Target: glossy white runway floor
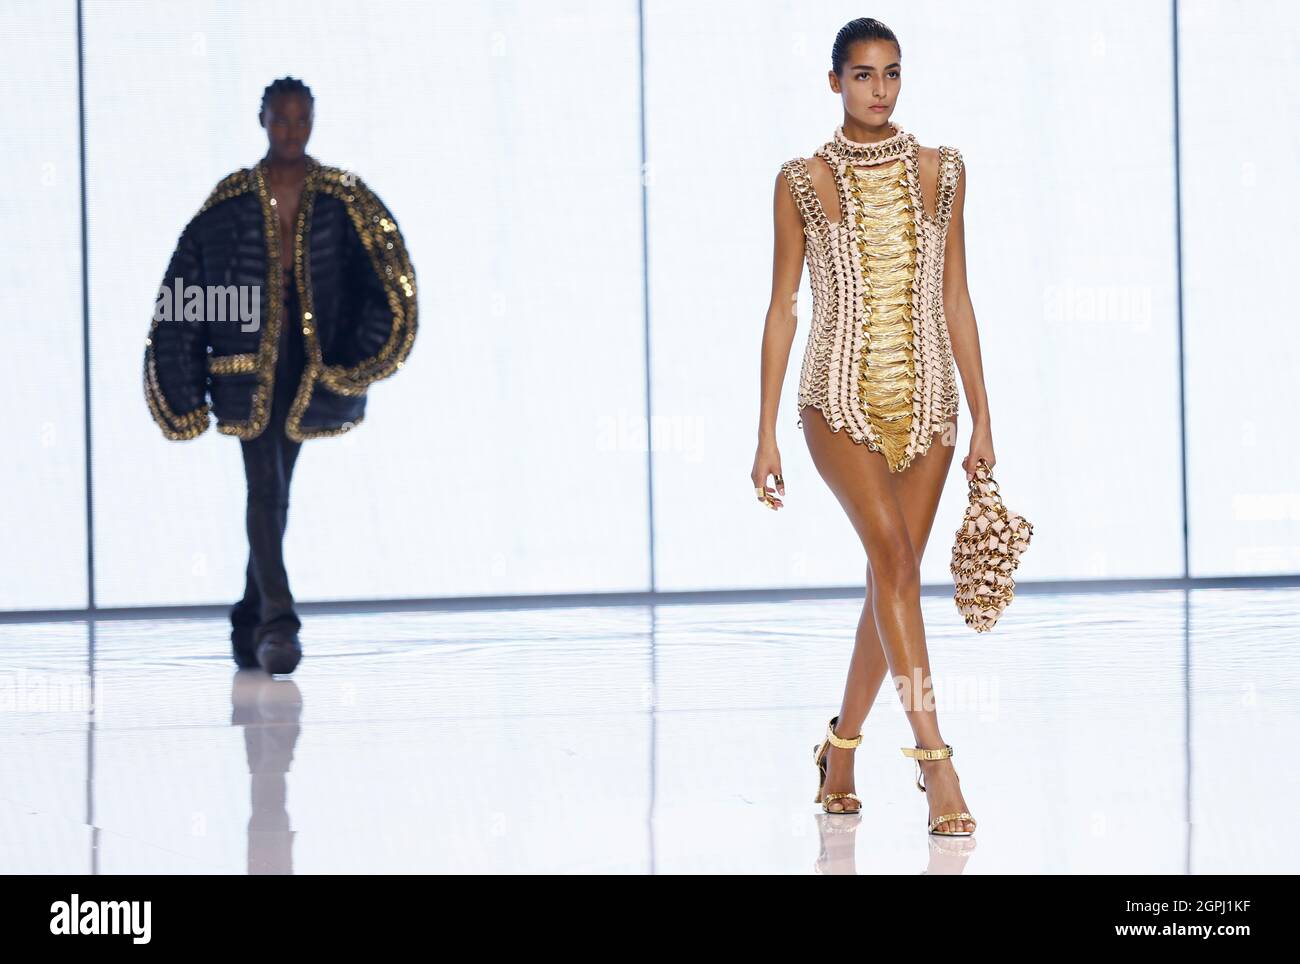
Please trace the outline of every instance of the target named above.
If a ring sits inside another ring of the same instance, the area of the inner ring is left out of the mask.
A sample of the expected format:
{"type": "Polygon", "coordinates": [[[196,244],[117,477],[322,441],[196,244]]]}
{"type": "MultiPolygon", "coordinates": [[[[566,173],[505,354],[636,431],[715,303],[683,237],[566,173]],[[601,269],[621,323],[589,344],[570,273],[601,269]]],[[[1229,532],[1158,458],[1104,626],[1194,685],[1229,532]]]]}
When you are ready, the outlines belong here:
{"type": "Polygon", "coordinates": [[[849,600],[347,615],[303,615],[305,658],[295,676],[278,680],[232,667],[224,620],[100,621],[94,627],[93,671],[101,702],[93,716],[84,706],[91,633],[85,622],[1,625],[0,866],[8,873],[614,872],[619,873],[1294,873],[1298,861],[1285,841],[1300,780],[1291,754],[1300,725],[1300,589],[1207,590],[1073,595],[1020,594],[992,634],[978,635],[961,624],[949,597],[924,596],[943,729],[979,828],[973,838],[929,838],[913,763],[898,751],[913,740],[888,681],[867,722],[856,768],[862,815],[826,816],[812,800],[817,781],[810,751],[836,710],[860,602],[849,600]]]}

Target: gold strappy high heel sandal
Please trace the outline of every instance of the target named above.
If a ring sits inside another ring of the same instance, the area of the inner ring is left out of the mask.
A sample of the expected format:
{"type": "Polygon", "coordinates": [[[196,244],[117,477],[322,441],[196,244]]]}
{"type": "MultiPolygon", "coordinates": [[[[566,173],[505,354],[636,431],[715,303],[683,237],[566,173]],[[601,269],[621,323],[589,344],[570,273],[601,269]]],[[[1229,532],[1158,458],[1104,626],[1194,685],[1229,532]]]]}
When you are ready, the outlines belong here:
{"type": "Polygon", "coordinates": [[[862,741],[862,734],[849,739],[838,737],[833,730],[838,720],[837,715],[828,722],[827,737],[822,743],[814,746],[814,762],[818,769],[819,779],[817,794],[814,802],[821,803],[824,811],[833,814],[844,814],[860,812],[861,806],[861,799],[854,792],[834,792],[823,794],[823,789],[826,777],[826,755],[831,745],[847,749],[856,748],[862,741]],[[831,810],[828,805],[836,799],[851,799],[858,803],[857,808],[849,809],[846,804],[842,804],[843,810],[831,810]]]}
{"type": "MultiPolygon", "coordinates": [[[[953,757],[954,749],[946,743],[943,748],[923,749],[919,747],[901,747],[902,753],[906,756],[916,759],[917,772],[916,783],[918,789],[925,793],[926,789],[922,781],[922,772],[919,760],[937,760],[953,757]]],[[[969,812],[963,811],[958,813],[943,814],[928,822],[927,829],[930,834],[940,836],[971,836],[974,831],[948,831],[938,830],[934,828],[948,821],[966,820],[977,823],[969,812]]],[[[957,776],[958,784],[961,776],[957,776]]]]}

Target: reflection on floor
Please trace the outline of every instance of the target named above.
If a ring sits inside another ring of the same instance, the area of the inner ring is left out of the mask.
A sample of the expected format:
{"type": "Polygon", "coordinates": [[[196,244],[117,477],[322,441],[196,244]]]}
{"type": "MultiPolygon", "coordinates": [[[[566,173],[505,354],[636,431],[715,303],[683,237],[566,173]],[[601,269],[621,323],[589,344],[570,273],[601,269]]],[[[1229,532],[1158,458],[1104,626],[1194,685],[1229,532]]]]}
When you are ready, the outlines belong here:
{"type": "Polygon", "coordinates": [[[883,687],[856,758],[862,814],[826,816],[812,800],[817,780],[810,752],[835,712],[860,604],[852,599],[624,607],[304,616],[304,661],[290,679],[234,669],[223,622],[214,619],[0,625],[0,854],[7,873],[900,873],[1293,873],[1297,861],[1276,840],[1299,780],[1286,752],[1300,729],[1300,589],[1207,589],[1073,595],[1021,594],[992,634],[977,635],[961,624],[949,598],[924,597],[941,723],[979,829],[973,838],[929,838],[912,762],[898,751],[913,740],[892,688],[883,687]]]}

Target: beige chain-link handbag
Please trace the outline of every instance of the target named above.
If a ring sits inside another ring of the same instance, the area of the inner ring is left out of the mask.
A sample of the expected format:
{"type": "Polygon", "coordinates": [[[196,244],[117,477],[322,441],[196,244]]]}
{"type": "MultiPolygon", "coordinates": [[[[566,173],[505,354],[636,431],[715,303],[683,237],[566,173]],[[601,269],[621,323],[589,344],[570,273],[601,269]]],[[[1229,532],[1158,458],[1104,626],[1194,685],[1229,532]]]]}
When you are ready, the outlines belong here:
{"type": "Polygon", "coordinates": [[[1029,520],[1005,508],[987,460],[979,458],[976,465],[974,478],[968,481],[969,503],[954,542],[950,567],[955,583],[955,602],[967,625],[979,632],[991,630],[1013,598],[1015,585],[1012,575],[1032,537],[1033,527],[1029,520]]]}

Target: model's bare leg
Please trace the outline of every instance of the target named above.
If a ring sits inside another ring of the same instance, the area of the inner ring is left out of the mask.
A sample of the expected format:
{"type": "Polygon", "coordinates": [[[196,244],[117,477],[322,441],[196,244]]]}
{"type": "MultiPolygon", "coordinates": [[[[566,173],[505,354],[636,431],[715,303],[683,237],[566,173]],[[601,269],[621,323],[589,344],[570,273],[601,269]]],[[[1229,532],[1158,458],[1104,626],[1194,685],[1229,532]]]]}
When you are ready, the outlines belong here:
{"type": "MultiPolygon", "coordinates": [[[[875,602],[876,590],[873,569],[868,561],[864,604],[859,622],[837,728],[840,735],[850,736],[860,732],[888,669],[888,663],[876,625],[875,602]]],[[[918,548],[918,565],[930,535],[943,486],[953,457],[956,426],[954,422],[935,438],[930,450],[900,475],[894,476],[895,490],[913,546],[918,548]],[[907,478],[906,484],[897,484],[900,478],[907,478]]],[[[828,751],[826,791],[853,790],[853,750],[831,746],[828,751]]],[[[830,803],[830,809],[856,810],[859,806],[852,799],[830,803]]],[[[815,417],[821,430],[829,432],[816,409],[802,413],[807,418],[815,417]]]]}
{"type": "MultiPolygon", "coordinates": [[[[956,426],[953,420],[934,440],[930,450],[894,479],[895,489],[912,543],[917,552],[919,564],[929,540],[943,487],[953,458],[956,426]]],[[[888,670],[888,664],[876,626],[874,573],[868,561],[865,601],[858,625],[845,693],[839,717],[846,735],[857,733],[874,703],[881,684],[888,670]]],[[[832,747],[830,752],[848,758],[851,751],[832,747]]]]}
{"type": "MultiPolygon", "coordinates": [[[[818,410],[808,407],[801,412],[806,438],[816,467],[849,516],[869,557],[865,600],[837,729],[840,736],[854,737],[860,730],[888,667],[894,678],[909,684],[898,689],[919,747],[943,747],[933,703],[910,687],[918,682],[928,690],[932,683],[920,604],[920,559],[929,538],[942,487],[954,454],[955,425],[936,436],[928,452],[902,473],[890,473],[883,457],[852,441],[844,432],[833,433],[818,410]]],[[[951,759],[921,762],[931,815],[965,809],[951,759]]],[[[852,789],[852,751],[829,748],[826,791],[852,789]]],[[[946,830],[975,829],[972,821],[947,821],[938,828],[946,830]]]]}

